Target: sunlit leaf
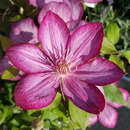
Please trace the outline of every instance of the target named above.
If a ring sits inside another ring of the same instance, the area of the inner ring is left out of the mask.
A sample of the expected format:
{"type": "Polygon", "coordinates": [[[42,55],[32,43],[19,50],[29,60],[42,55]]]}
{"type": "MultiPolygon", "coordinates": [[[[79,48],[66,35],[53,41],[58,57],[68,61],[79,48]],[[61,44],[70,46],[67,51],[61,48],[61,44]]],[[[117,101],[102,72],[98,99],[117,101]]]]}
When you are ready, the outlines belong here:
{"type": "Polygon", "coordinates": [[[125,105],[125,102],[123,96],[118,87],[113,84],[108,85],[104,86],[104,91],[106,98],[107,98],[111,101],[119,104],[125,105]]]}
{"type": "Polygon", "coordinates": [[[76,124],[80,127],[78,128],[82,128],[82,130],[85,130],[86,129],[87,119],[86,121],[87,117],[87,112],[84,111],[77,107],[70,101],[69,102],[69,109],[72,120],[73,124],[74,122],[74,128],[76,124]]]}
{"type": "Polygon", "coordinates": [[[9,79],[14,78],[18,75],[19,69],[18,71],[15,67],[11,66],[6,70],[5,70],[1,77],[1,79],[5,79],[5,80],[9,79]]]}
{"type": "Polygon", "coordinates": [[[105,37],[104,37],[101,50],[101,53],[106,54],[111,54],[113,52],[117,52],[117,51],[114,45],[105,37]]]}
{"type": "Polygon", "coordinates": [[[10,39],[2,35],[0,35],[0,42],[2,47],[4,51],[6,51],[8,47],[12,45],[13,43],[10,39]]]}
{"type": "Polygon", "coordinates": [[[122,54],[128,61],[130,65],[130,50],[125,50],[127,51],[123,51],[122,54]]]}
{"type": "Polygon", "coordinates": [[[125,73],[125,69],[123,60],[122,60],[116,55],[111,55],[109,59],[111,61],[118,65],[125,73]]]}
{"type": "Polygon", "coordinates": [[[120,29],[117,24],[118,23],[114,23],[113,21],[113,23],[109,23],[108,27],[107,28],[107,36],[108,40],[114,44],[116,44],[118,42],[120,35],[120,29]]]}

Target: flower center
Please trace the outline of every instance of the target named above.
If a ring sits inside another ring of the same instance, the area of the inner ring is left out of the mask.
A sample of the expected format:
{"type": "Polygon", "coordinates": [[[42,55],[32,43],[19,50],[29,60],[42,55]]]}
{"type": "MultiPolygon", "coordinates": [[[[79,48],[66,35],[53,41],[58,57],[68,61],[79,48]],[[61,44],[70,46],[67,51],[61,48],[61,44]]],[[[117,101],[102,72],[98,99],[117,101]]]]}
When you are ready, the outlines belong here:
{"type": "Polygon", "coordinates": [[[69,67],[67,63],[66,65],[66,62],[62,60],[58,60],[57,63],[57,67],[56,67],[58,75],[60,75],[62,77],[66,75],[69,71],[69,67]]]}

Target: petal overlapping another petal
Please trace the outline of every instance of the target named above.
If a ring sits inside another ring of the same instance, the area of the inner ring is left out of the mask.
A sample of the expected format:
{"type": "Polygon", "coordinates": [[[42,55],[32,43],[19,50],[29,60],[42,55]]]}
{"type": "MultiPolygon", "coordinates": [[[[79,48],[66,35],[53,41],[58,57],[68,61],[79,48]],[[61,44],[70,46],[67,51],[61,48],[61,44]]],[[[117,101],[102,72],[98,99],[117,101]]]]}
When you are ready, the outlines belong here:
{"type": "Polygon", "coordinates": [[[90,61],[85,64],[78,67],[77,68],[74,73],[73,76],[75,75],[75,76],[80,78],[82,80],[86,81],[88,83],[94,84],[96,85],[103,86],[114,82],[120,79],[124,74],[122,70],[115,64],[113,62],[109,61],[108,60],[101,57],[99,57],[95,59],[91,61],[90,61]]]}
{"type": "Polygon", "coordinates": [[[42,7],[46,4],[50,2],[63,2],[63,0],[29,0],[29,3],[35,7],[42,7]]]}
{"type": "Polygon", "coordinates": [[[25,19],[24,19],[18,22],[16,22],[11,25],[10,38],[14,43],[27,43],[25,42],[29,43],[34,44],[38,43],[38,35],[37,37],[38,33],[38,29],[37,26],[36,26],[31,18],[27,18],[25,19]]]}
{"type": "Polygon", "coordinates": [[[103,125],[108,128],[114,128],[117,122],[118,116],[118,114],[116,110],[109,105],[106,104],[104,109],[99,115],[99,120],[102,124],[103,125]]]}
{"type": "Polygon", "coordinates": [[[77,61],[81,62],[79,63],[85,62],[85,61],[90,59],[98,55],[99,55],[99,53],[101,46],[103,37],[103,33],[102,24],[100,23],[88,23],[80,27],[72,33],[72,34],[68,42],[67,47],[67,61],[73,64],[70,65],[74,66],[77,65],[77,61]]]}
{"type": "Polygon", "coordinates": [[[60,17],[66,22],[70,21],[71,19],[72,21],[72,15],[71,10],[66,3],[62,2],[51,2],[49,3],[44,5],[44,6],[40,12],[38,18],[39,25],[41,23],[44,17],[48,11],[51,11],[55,13],[60,17]]]}
{"type": "Polygon", "coordinates": [[[48,106],[54,99],[56,95],[59,84],[59,80],[57,76],[53,73],[38,73],[36,74],[30,74],[21,79],[16,86],[14,94],[15,102],[16,100],[16,105],[17,105],[24,109],[39,109],[43,107],[48,106]]]}
{"type": "Polygon", "coordinates": [[[76,20],[81,20],[82,16],[83,16],[84,10],[83,5],[82,5],[80,0],[64,0],[65,4],[66,2],[69,7],[70,7],[72,15],[72,18],[75,22],[75,20],[78,21],[76,20]]]}
{"type": "Polygon", "coordinates": [[[7,56],[5,56],[1,59],[0,60],[0,75],[2,75],[5,70],[10,66],[12,65],[10,64],[7,56]]]}
{"type": "Polygon", "coordinates": [[[88,84],[77,79],[72,77],[68,78],[67,78],[63,80],[63,85],[62,90],[65,95],[78,107],[88,112],[95,114],[99,114],[104,108],[105,102],[103,94],[93,85],[88,84]]]}
{"type": "Polygon", "coordinates": [[[56,60],[57,59],[62,57],[62,59],[65,55],[65,49],[68,39],[69,35],[69,31],[66,25],[62,19],[55,14],[50,11],[49,11],[44,18],[40,26],[39,33],[39,40],[42,46],[42,47],[47,55],[53,60],[54,63],[56,60]]]}
{"type": "Polygon", "coordinates": [[[36,45],[28,44],[20,43],[22,44],[17,44],[12,46],[8,48],[6,54],[11,62],[19,69],[26,73],[30,73],[45,72],[52,71],[52,69],[51,64],[47,58],[40,49],[36,45]]]}

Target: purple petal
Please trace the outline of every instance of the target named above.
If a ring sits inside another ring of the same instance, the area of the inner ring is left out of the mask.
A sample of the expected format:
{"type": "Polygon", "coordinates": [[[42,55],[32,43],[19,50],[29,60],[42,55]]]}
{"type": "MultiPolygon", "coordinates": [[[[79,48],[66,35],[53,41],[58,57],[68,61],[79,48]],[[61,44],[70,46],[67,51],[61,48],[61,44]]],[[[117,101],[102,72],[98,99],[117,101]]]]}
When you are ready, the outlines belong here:
{"type": "Polygon", "coordinates": [[[87,118],[90,123],[88,126],[91,126],[95,124],[98,120],[97,115],[94,115],[94,117],[89,117],[87,118]]]}
{"type": "Polygon", "coordinates": [[[36,26],[31,18],[27,18],[25,19],[24,19],[18,22],[12,24],[11,26],[10,39],[15,43],[26,43],[26,42],[34,44],[38,43],[38,37],[37,39],[38,30],[37,26],[36,26]]]}
{"type": "Polygon", "coordinates": [[[118,116],[118,114],[116,110],[110,106],[106,104],[104,109],[99,115],[99,120],[102,124],[104,126],[108,128],[114,128],[117,122],[118,116]]]}
{"type": "Polygon", "coordinates": [[[63,80],[63,85],[62,90],[65,95],[78,107],[84,110],[85,111],[95,114],[99,114],[104,108],[105,102],[103,94],[93,85],[88,84],[79,80],[75,78],[71,77],[72,78],[67,78],[63,80]]]}
{"type": "Polygon", "coordinates": [[[55,97],[57,92],[57,89],[59,85],[59,80],[55,74],[51,73],[50,74],[44,73],[39,73],[35,74],[31,74],[27,76],[26,76],[19,81],[15,89],[14,97],[17,105],[24,109],[39,109],[49,105],[50,104],[51,104],[55,97]]]}
{"type": "Polygon", "coordinates": [[[24,44],[20,43],[22,44],[17,44],[12,46],[8,48],[7,53],[6,53],[10,61],[19,69],[26,73],[35,73],[39,72],[50,71],[52,70],[50,64],[48,60],[44,55],[40,49],[40,47],[39,49],[36,45],[28,44],[24,43],[26,44],[24,44]]]}
{"type": "Polygon", "coordinates": [[[74,72],[73,77],[74,75],[78,77],[82,80],[84,80],[88,83],[95,84],[95,85],[104,86],[104,85],[112,83],[120,79],[124,74],[122,70],[115,64],[110,61],[107,60],[101,57],[99,57],[81,66],[76,68],[77,70],[74,72]]]}
{"type": "Polygon", "coordinates": [[[12,65],[10,64],[7,56],[5,56],[1,59],[0,60],[0,75],[2,75],[5,70],[10,66],[12,65]]]}
{"type": "Polygon", "coordinates": [[[42,7],[46,4],[50,2],[63,2],[63,0],[29,0],[29,3],[35,7],[42,7]]]}
{"type": "Polygon", "coordinates": [[[119,88],[121,92],[123,95],[125,101],[127,102],[130,96],[129,92],[126,90],[122,88],[119,88]]]}
{"type": "Polygon", "coordinates": [[[71,10],[72,14],[72,19],[75,20],[81,20],[82,16],[83,16],[84,10],[83,5],[82,5],[80,0],[64,0],[65,3],[67,3],[71,10]]]}
{"type": "Polygon", "coordinates": [[[84,2],[91,3],[98,3],[102,1],[103,0],[84,0],[84,2]]]}
{"type": "Polygon", "coordinates": [[[71,10],[68,6],[67,4],[62,2],[63,3],[59,2],[61,3],[55,2],[51,2],[47,4],[42,8],[42,9],[39,14],[38,19],[39,25],[41,23],[44,17],[48,11],[51,11],[55,13],[60,17],[66,22],[70,21],[72,19],[72,15],[71,10]]]}
{"type": "Polygon", "coordinates": [[[83,25],[87,24],[87,22],[83,20],[79,21],[80,20],[74,21],[73,20],[68,22],[67,23],[67,27],[69,28],[70,32],[71,33],[72,33],[79,27],[83,25]]]}
{"type": "Polygon", "coordinates": [[[88,23],[84,25],[79,27],[76,31],[73,32],[70,38],[68,43],[67,54],[67,60],[72,66],[78,63],[77,62],[78,60],[81,64],[82,60],[84,63],[85,61],[90,59],[98,55],[99,55],[99,53],[101,46],[103,38],[103,33],[102,24],[100,23],[88,23]]]}
{"type": "Polygon", "coordinates": [[[39,33],[39,40],[42,45],[42,47],[47,55],[55,62],[55,60],[62,57],[63,58],[65,54],[65,49],[69,35],[69,31],[66,25],[62,19],[55,14],[49,11],[45,17],[44,18],[40,26],[39,33]]]}

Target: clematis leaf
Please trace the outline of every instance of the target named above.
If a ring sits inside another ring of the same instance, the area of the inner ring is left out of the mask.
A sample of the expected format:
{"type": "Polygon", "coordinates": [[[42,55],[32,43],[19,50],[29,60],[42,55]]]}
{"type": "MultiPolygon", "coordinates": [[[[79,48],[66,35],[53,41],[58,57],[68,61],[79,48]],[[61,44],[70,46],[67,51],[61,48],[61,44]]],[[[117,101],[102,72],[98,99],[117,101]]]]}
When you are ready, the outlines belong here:
{"type": "Polygon", "coordinates": [[[123,60],[122,60],[116,55],[111,55],[109,59],[111,61],[118,65],[125,73],[125,69],[123,60]]]}
{"type": "Polygon", "coordinates": [[[52,109],[56,107],[60,104],[61,100],[61,94],[57,92],[57,94],[53,102],[52,101],[52,105],[51,103],[48,107],[46,107],[42,110],[48,110],[52,109]]]}
{"type": "Polygon", "coordinates": [[[13,42],[8,38],[2,35],[0,35],[0,42],[2,47],[5,52],[6,50],[9,46],[13,44],[13,42]]]}
{"type": "Polygon", "coordinates": [[[117,51],[114,45],[105,37],[104,37],[101,50],[101,53],[106,54],[111,54],[113,52],[117,52],[117,51]]]}
{"type": "Polygon", "coordinates": [[[118,88],[118,87],[113,84],[109,84],[109,85],[104,86],[104,91],[106,98],[113,102],[120,104],[125,105],[125,102],[122,94],[118,88]]]}
{"type": "Polygon", "coordinates": [[[123,51],[122,54],[128,61],[130,65],[130,50],[125,50],[127,51],[123,51]]]}
{"type": "Polygon", "coordinates": [[[116,44],[118,42],[120,35],[120,29],[117,24],[118,23],[116,23],[112,22],[114,23],[110,23],[107,28],[107,37],[110,42],[112,42],[112,44],[116,44]]]}
{"type": "MultiPolygon", "coordinates": [[[[70,100],[69,102],[69,109],[72,120],[73,124],[74,122],[74,127],[77,127],[77,126],[83,130],[85,130],[87,125],[86,126],[87,122],[87,119],[86,121],[87,117],[87,112],[84,111],[75,106],[70,100]]],[[[76,129],[78,128],[74,128],[76,129]]]]}
{"type": "Polygon", "coordinates": [[[15,68],[15,67],[11,66],[6,70],[5,70],[1,77],[1,79],[6,79],[4,80],[8,79],[15,78],[17,75],[19,71],[15,68]]]}

